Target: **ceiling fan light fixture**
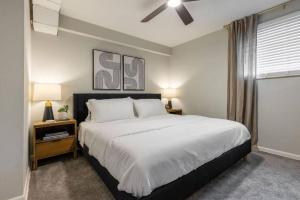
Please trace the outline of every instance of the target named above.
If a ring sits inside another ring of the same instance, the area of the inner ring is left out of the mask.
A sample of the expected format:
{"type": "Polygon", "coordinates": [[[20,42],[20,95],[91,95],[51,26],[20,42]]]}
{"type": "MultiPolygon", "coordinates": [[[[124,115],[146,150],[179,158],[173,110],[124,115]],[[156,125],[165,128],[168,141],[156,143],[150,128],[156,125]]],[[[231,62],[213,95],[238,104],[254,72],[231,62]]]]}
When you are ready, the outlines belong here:
{"type": "Polygon", "coordinates": [[[172,7],[176,7],[180,5],[182,2],[181,0],[169,0],[168,2],[168,6],[172,7]]]}

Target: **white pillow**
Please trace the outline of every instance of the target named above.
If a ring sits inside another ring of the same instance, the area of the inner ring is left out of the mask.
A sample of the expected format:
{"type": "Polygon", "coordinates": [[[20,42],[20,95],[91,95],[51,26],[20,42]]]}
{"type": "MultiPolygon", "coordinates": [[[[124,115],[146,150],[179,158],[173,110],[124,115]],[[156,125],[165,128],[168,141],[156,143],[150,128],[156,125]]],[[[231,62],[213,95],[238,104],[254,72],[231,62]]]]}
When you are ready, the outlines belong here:
{"type": "Polygon", "coordinates": [[[134,100],[134,107],[136,111],[139,118],[144,118],[152,116],[168,114],[165,108],[165,105],[158,99],[140,99],[138,100],[134,100]]]}
{"type": "Polygon", "coordinates": [[[133,105],[133,100],[130,98],[123,98],[121,99],[113,99],[93,100],[93,99],[89,101],[89,103],[91,111],[91,120],[94,122],[105,122],[124,119],[130,119],[136,117],[134,116],[133,105]]]}
{"type": "Polygon", "coordinates": [[[88,114],[85,120],[86,122],[91,121],[91,108],[90,101],[92,100],[96,100],[94,99],[89,99],[87,103],[86,101],[86,105],[88,109],[88,114]]]}

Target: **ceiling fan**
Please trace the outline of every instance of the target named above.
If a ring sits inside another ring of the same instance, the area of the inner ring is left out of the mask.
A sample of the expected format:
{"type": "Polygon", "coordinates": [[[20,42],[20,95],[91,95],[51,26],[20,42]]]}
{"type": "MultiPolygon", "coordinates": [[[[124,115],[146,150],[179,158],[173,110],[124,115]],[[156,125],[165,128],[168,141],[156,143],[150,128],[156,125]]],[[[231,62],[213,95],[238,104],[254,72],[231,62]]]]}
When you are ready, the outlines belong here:
{"type": "Polygon", "coordinates": [[[193,1],[200,1],[198,0],[168,0],[168,1],[159,7],[146,17],[140,22],[147,22],[154,18],[156,16],[169,7],[175,8],[176,11],[179,16],[185,25],[187,25],[194,21],[192,17],[186,8],[183,4],[183,3],[193,1]]]}

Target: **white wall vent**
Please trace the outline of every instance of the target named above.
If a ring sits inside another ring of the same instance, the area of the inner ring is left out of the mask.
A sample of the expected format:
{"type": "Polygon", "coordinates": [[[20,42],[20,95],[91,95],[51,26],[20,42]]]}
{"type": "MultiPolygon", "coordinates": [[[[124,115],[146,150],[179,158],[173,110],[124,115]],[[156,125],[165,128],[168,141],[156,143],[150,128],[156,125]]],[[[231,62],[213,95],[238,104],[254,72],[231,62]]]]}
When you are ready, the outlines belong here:
{"type": "Polygon", "coordinates": [[[61,6],[61,0],[33,0],[33,25],[34,31],[41,32],[53,35],[57,35],[58,31],[59,19],[59,13],[61,6]]]}

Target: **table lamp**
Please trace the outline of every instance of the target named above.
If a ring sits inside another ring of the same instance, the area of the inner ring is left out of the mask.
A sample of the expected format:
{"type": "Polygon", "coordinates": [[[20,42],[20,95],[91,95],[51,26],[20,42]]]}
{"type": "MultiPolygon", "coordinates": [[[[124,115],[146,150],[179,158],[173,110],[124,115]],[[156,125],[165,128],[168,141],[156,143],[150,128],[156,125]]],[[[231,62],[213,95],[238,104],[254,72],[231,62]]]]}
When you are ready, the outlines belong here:
{"type": "Polygon", "coordinates": [[[168,99],[168,104],[166,106],[167,109],[172,109],[172,98],[176,98],[176,89],[172,88],[167,88],[163,90],[163,97],[168,99]]]}
{"type": "Polygon", "coordinates": [[[61,85],[57,84],[34,84],[33,95],[33,100],[36,101],[46,101],[45,104],[44,114],[43,117],[43,121],[49,121],[54,120],[53,110],[52,109],[52,105],[51,101],[56,100],[61,100],[61,85]]]}

